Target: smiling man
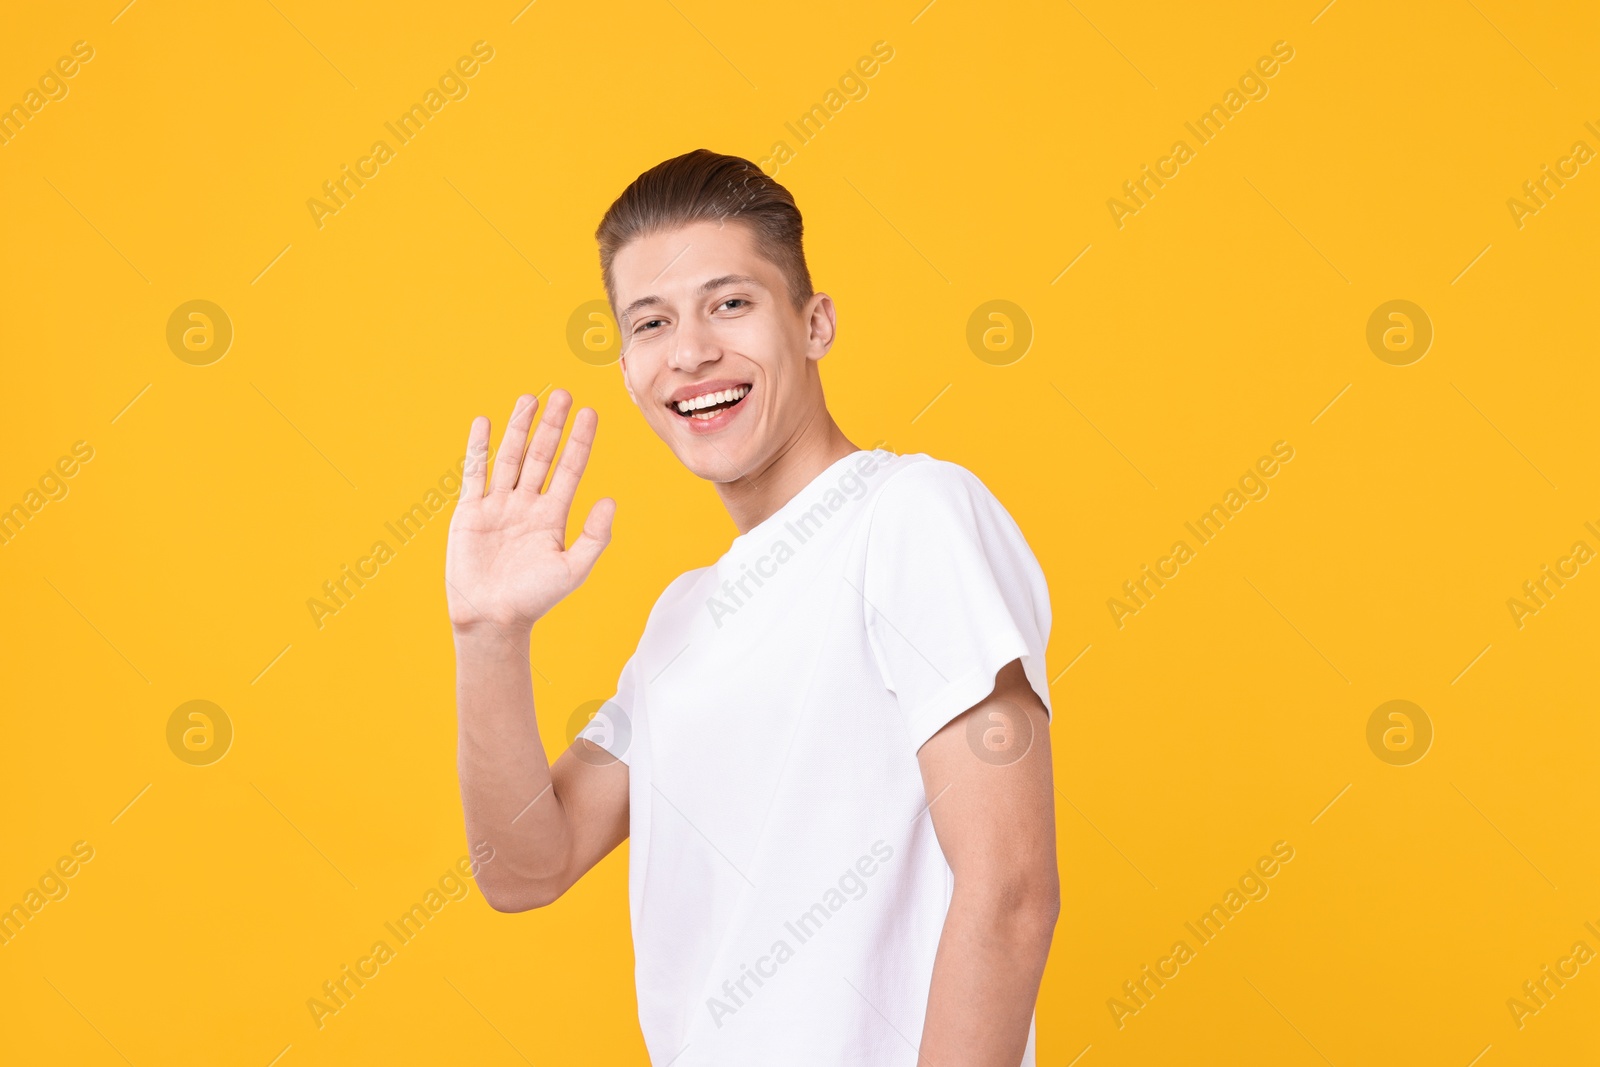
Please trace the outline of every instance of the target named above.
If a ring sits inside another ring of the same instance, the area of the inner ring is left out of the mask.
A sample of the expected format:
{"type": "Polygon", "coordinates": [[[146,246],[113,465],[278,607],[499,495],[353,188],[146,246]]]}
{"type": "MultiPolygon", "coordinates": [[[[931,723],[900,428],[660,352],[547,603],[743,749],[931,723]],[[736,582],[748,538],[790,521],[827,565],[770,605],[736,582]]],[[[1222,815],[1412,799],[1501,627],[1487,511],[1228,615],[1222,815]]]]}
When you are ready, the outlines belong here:
{"type": "Polygon", "coordinates": [[[818,364],[836,339],[836,310],[828,294],[813,291],[803,252],[801,216],[788,192],[747,160],[698,149],[645,171],[610,207],[597,232],[606,291],[623,333],[622,380],[648,424],[690,472],[713,483],[740,533],[713,564],[683,573],[658,596],[612,699],[552,766],[537,731],[528,656],[537,621],[583,582],[610,539],[615,501],[599,499],[569,548],[567,518],[596,433],[598,414],[581,408],[557,457],[573,398],[557,388],[535,427],[536,398],[518,398],[489,472],[489,420],[475,418],[446,560],[447,599],[456,640],[460,778],[468,839],[492,845],[497,862],[478,874],[484,897],[500,912],[548,906],[626,838],[630,840],[629,892],[641,1029],[652,1061],[662,1067],[913,1067],[1028,1067],[1034,1063],[1033,1010],[1059,906],[1045,657],[1051,617],[1044,575],[1014,520],[972,473],[948,461],[854,446],[827,411],[818,364]]]}

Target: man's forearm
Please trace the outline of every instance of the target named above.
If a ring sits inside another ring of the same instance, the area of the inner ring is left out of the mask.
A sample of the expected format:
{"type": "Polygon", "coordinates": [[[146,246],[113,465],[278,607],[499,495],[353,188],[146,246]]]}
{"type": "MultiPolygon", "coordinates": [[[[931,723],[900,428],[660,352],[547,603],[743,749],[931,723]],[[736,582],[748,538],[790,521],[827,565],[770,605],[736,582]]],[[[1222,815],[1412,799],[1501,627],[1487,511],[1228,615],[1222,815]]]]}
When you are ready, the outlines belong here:
{"type": "Polygon", "coordinates": [[[1054,894],[1021,895],[975,890],[964,893],[958,882],[947,914],[936,956],[920,1050],[922,1067],[1018,1067],[1025,1051],[1029,1027],[1053,933],[1058,905],[1054,894]]]}
{"type": "Polygon", "coordinates": [[[542,902],[536,889],[561,871],[567,850],[567,830],[559,801],[554,795],[549,761],[539,736],[533,700],[527,632],[506,633],[488,626],[456,634],[458,729],[458,766],[468,839],[491,843],[498,862],[479,876],[480,887],[494,906],[517,910],[542,902]]]}

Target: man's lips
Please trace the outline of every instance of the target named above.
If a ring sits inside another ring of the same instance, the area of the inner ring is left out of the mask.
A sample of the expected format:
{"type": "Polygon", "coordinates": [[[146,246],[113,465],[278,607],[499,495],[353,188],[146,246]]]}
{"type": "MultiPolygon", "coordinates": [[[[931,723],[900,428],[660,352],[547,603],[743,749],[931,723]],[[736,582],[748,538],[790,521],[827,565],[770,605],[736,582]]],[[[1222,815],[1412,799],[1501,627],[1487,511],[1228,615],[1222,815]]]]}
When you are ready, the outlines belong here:
{"type": "Polygon", "coordinates": [[[749,388],[751,383],[737,379],[709,379],[684,385],[673,392],[665,401],[672,405],[708,394],[740,387],[749,388]]]}
{"type": "Polygon", "coordinates": [[[687,399],[684,404],[699,403],[705,405],[682,412],[678,404],[669,404],[669,409],[691,434],[700,435],[719,432],[740,416],[745,402],[753,391],[753,385],[739,384],[724,389],[708,392],[698,388],[695,396],[687,399]]]}
{"type": "Polygon", "coordinates": [[[727,382],[707,382],[683,388],[667,405],[672,412],[680,417],[696,421],[707,421],[714,415],[736,407],[754,390],[750,383],[727,382]]]}

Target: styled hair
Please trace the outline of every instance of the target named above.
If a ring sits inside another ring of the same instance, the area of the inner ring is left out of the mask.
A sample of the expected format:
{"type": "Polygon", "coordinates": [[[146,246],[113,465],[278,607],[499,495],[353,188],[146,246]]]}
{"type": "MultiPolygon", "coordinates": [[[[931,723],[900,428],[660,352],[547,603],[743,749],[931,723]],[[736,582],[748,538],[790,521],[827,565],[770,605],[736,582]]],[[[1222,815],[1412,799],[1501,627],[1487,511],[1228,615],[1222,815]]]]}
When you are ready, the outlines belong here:
{"type": "Polygon", "coordinates": [[[630,241],[699,221],[740,221],[751,228],[759,254],[780,269],[786,279],[791,302],[797,310],[814,294],[803,250],[803,217],[789,191],[746,158],[716,153],[702,147],[663,162],[640,174],[609,207],[596,231],[604,286],[614,313],[618,310],[613,266],[616,255],[630,241]]]}

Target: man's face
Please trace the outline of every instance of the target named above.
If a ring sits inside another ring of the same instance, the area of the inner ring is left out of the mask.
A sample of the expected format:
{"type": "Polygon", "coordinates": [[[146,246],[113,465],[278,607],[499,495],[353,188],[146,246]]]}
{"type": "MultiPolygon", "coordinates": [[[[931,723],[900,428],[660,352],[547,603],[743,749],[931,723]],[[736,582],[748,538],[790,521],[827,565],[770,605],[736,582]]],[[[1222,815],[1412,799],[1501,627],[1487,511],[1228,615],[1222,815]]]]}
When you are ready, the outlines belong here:
{"type": "Polygon", "coordinates": [[[759,471],[798,439],[825,411],[819,377],[813,365],[832,346],[834,309],[826,294],[815,293],[799,311],[792,306],[783,272],[757,252],[752,229],[740,221],[701,222],[631,241],[616,254],[613,268],[623,353],[621,364],[628,392],[651,426],[685,466],[701,478],[725,483],[759,471]],[[680,405],[686,401],[698,405],[686,413],[680,405]]]}

